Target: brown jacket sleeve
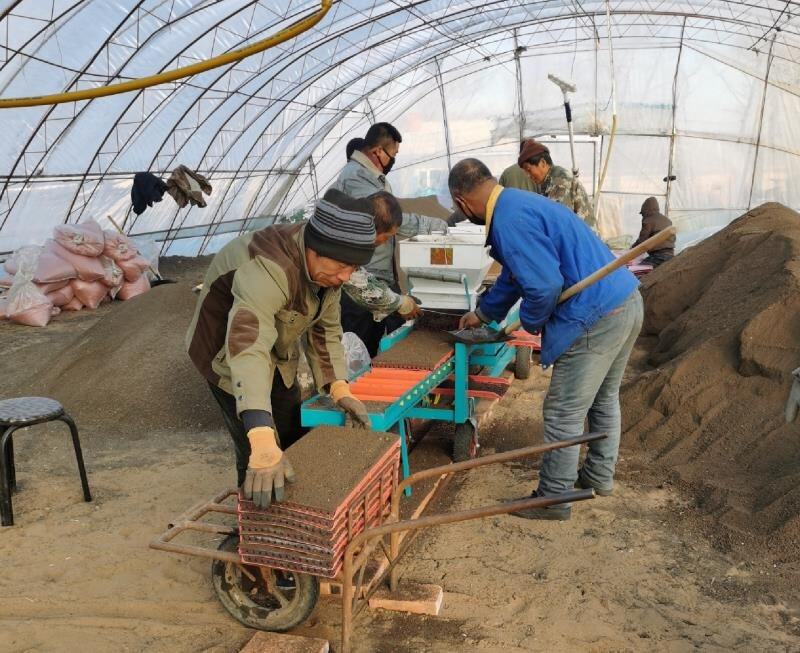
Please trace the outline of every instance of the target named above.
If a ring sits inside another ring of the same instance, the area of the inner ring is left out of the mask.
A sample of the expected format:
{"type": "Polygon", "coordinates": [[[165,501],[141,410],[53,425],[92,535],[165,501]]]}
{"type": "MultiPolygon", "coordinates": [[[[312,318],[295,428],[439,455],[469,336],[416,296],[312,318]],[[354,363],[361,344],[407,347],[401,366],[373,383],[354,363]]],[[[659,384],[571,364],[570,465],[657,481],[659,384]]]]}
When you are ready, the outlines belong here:
{"type": "Polygon", "coordinates": [[[327,386],[337,380],[347,380],[344,350],[342,343],[342,333],[340,313],[340,297],[337,292],[334,297],[326,297],[326,305],[323,309],[318,320],[312,325],[307,334],[307,340],[306,353],[318,392],[323,392],[327,386]]]}
{"type": "Polygon", "coordinates": [[[270,354],[276,340],[275,315],[285,303],[286,298],[276,279],[277,271],[268,270],[269,263],[257,256],[236,270],[232,287],[233,303],[228,316],[226,340],[226,354],[231,374],[231,384],[236,401],[237,415],[246,410],[265,410],[272,413],[270,396],[275,368],[270,354]]]}
{"type": "Polygon", "coordinates": [[[646,218],[643,218],[640,233],[637,239],[633,244],[632,247],[637,246],[646,240],[653,235],[653,225],[651,221],[646,218]]]}

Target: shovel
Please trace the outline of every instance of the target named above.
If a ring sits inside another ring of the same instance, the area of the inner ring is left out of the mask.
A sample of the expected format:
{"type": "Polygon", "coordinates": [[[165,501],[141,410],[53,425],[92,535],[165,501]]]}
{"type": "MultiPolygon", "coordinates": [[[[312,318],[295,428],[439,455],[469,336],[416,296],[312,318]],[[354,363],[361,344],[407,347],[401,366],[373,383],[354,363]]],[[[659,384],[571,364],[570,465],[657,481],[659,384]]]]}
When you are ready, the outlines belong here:
{"type": "MultiPolygon", "coordinates": [[[[156,278],[150,283],[151,287],[155,287],[159,285],[176,283],[176,281],[171,279],[167,279],[163,277],[150,265],[148,265],[148,271],[156,278]]],[[[118,231],[121,234],[125,235],[122,229],[109,213],[106,217],[118,231]]]]}
{"type": "MultiPolygon", "coordinates": [[[[559,304],[623,266],[637,257],[653,248],[675,234],[675,227],[669,227],[648,239],[625,253],[618,258],[563,291],[558,300],[559,304]]],[[[448,331],[453,341],[470,345],[496,343],[511,339],[513,332],[520,328],[521,324],[519,320],[516,320],[501,330],[485,327],[448,331]]]]}

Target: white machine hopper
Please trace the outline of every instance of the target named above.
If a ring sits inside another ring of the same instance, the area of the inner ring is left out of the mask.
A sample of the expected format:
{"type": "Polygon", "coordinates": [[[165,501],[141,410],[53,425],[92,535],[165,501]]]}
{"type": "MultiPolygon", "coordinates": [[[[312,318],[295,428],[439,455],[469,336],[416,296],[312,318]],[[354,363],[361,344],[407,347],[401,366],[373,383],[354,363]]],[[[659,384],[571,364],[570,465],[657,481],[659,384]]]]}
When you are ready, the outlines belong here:
{"type": "Polygon", "coordinates": [[[407,279],[410,293],[420,300],[423,308],[474,310],[476,303],[477,293],[492,263],[485,241],[486,237],[482,229],[477,233],[465,230],[452,231],[447,234],[419,235],[400,242],[399,247],[399,264],[407,279]]]}

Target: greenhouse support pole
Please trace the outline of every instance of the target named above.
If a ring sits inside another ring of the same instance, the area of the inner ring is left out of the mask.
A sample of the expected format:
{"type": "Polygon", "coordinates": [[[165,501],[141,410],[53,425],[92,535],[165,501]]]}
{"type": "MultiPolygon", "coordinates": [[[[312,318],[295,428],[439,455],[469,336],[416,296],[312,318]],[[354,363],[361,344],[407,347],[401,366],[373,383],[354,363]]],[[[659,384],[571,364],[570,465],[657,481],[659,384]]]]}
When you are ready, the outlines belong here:
{"type": "Polygon", "coordinates": [[[682,25],[678,53],[673,80],[672,93],[672,123],[670,141],[670,147],[668,163],[668,171],[666,179],[666,191],[664,215],[669,217],[670,203],[670,195],[674,166],[676,131],[677,88],[680,65],[682,56],[684,37],[686,22],[685,16],[682,25]]]}
{"type": "Polygon", "coordinates": [[[759,123],[755,148],[753,167],[751,179],[751,184],[748,201],[747,210],[751,209],[757,169],[759,151],[763,125],[763,120],[765,109],[766,96],[768,91],[769,77],[773,55],[773,50],[776,34],[773,35],[767,56],[766,69],[764,79],[762,98],[759,119],[759,123]]]}
{"type": "Polygon", "coordinates": [[[443,80],[440,65],[438,59],[434,57],[434,64],[436,69],[435,76],[440,95],[445,141],[447,164],[447,170],[451,170],[451,149],[449,127],[443,80]]]}
{"type": "Polygon", "coordinates": [[[513,32],[514,48],[514,55],[516,76],[517,94],[517,109],[519,117],[519,140],[521,144],[525,134],[526,120],[524,102],[522,92],[522,82],[521,63],[520,59],[521,55],[521,49],[518,42],[517,30],[515,28],[513,32]]]}

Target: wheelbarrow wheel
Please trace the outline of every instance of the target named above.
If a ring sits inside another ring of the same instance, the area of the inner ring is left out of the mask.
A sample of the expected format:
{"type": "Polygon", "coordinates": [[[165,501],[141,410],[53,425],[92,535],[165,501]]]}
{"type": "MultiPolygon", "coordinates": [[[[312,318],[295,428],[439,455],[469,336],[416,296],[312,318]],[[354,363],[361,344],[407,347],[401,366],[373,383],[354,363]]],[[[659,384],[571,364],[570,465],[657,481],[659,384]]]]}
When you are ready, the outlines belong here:
{"type": "Polygon", "coordinates": [[[477,457],[479,445],[477,427],[469,420],[462,424],[456,424],[453,443],[453,462],[462,462],[477,457]]]}
{"type": "Polygon", "coordinates": [[[517,346],[515,351],[514,374],[516,379],[524,380],[529,378],[531,370],[531,349],[527,347],[517,346]]]}
{"type": "MultiPolygon", "coordinates": [[[[317,577],[308,574],[282,571],[262,566],[233,563],[213,560],[211,570],[213,587],[221,603],[232,616],[247,627],[268,631],[283,632],[303,623],[313,611],[319,596],[319,582],[317,577]],[[243,567],[250,575],[243,573],[243,567]]],[[[238,535],[230,535],[219,546],[219,550],[236,552],[239,540],[238,535]]]]}

